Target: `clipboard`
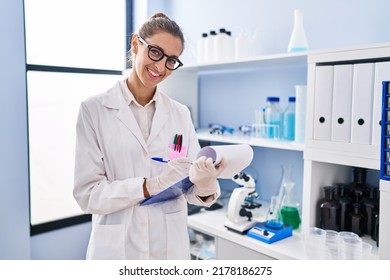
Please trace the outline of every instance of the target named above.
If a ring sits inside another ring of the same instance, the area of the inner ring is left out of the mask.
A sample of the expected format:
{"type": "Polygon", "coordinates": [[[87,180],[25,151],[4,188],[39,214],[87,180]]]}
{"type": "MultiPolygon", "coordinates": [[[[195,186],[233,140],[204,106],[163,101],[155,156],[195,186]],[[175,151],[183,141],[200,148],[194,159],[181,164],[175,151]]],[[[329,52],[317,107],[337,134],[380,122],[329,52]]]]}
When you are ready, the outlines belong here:
{"type": "Polygon", "coordinates": [[[148,205],[156,203],[163,202],[174,199],[178,197],[190,189],[194,184],[189,180],[189,176],[176,183],[164,190],[157,194],[143,200],[140,204],[141,206],[146,205],[148,205]]]}
{"type": "MultiPolygon", "coordinates": [[[[247,144],[239,144],[235,145],[227,145],[207,146],[202,148],[198,153],[197,158],[204,156],[212,158],[215,165],[220,162],[222,157],[226,157],[228,161],[228,165],[222,173],[217,177],[220,179],[231,179],[236,174],[241,171],[249,165],[253,158],[253,149],[247,144]]],[[[188,175],[187,177],[157,194],[145,199],[140,202],[140,206],[163,202],[174,199],[178,197],[190,189],[194,184],[189,179],[188,175]]]]}

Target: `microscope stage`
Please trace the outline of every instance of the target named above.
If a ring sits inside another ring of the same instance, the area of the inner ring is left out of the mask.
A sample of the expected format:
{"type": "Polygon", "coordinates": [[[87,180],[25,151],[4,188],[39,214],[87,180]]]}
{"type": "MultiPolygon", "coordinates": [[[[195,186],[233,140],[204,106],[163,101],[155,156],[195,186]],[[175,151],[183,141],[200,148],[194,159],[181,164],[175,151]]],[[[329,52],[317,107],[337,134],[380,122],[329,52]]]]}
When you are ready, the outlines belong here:
{"type": "Polygon", "coordinates": [[[231,221],[227,219],[225,222],[224,226],[228,229],[241,234],[244,234],[249,230],[256,224],[259,222],[257,221],[246,221],[239,223],[234,223],[231,221]]]}

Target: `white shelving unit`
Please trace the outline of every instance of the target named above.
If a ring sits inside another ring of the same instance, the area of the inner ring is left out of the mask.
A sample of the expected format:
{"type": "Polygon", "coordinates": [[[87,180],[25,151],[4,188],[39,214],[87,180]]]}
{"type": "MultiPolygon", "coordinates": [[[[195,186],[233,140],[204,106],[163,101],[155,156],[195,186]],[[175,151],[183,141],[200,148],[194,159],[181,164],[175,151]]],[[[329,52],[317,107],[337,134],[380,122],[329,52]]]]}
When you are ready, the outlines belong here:
{"type": "Polygon", "coordinates": [[[272,67],[282,66],[284,67],[301,65],[302,66],[307,67],[307,55],[306,51],[301,53],[288,53],[269,55],[238,60],[204,64],[198,65],[190,65],[180,68],[164,82],[159,85],[159,87],[173,98],[186,105],[190,108],[192,115],[195,127],[198,127],[199,113],[198,102],[199,104],[198,79],[199,73],[207,73],[224,72],[224,73],[254,69],[266,69],[272,67]]]}
{"type": "MultiPolygon", "coordinates": [[[[382,79],[390,80],[390,44],[378,44],[353,48],[332,50],[313,53],[308,56],[308,91],[305,147],[304,152],[304,174],[303,211],[302,216],[303,226],[315,225],[316,221],[315,215],[317,207],[316,203],[322,195],[322,186],[334,184],[338,182],[347,182],[351,180],[351,167],[361,167],[378,173],[378,177],[375,183],[379,187],[380,151],[380,134],[381,90],[382,79]],[[315,139],[314,132],[316,120],[315,116],[316,80],[316,67],[343,65],[373,64],[373,86],[370,93],[372,100],[372,105],[366,104],[367,107],[372,106],[371,123],[370,143],[342,142],[338,142],[331,139],[323,140],[315,139]]],[[[376,253],[381,258],[380,251],[389,251],[390,249],[384,247],[389,243],[386,236],[380,236],[379,241],[379,249],[376,253]]],[[[381,209],[380,214],[381,221],[389,219],[389,214],[381,209]]],[[[380,195],[380,205],[389,204],[388,197],[380,195]]],[[[375,245],[370,236],[363,236],[364,240],[375,245]]]]}
{"type": "Polygon", "coordinates": [[[298,53],[287,53],[268,55],[261,56],[244,59],[221,62],[203,64],[191,65],[179,69],[184,72],[192,71],[196,72],[203,71],[213,71],[220,70],[225,71],[240,70],[250,68],[269,67],[279,65],[287,66],[288,65],[306,64],[308,52],[302,52],[298,53]]]}
{"type": "MultiPolygon", "coordinates": [[[[303,169],[302,228],[316,225],[317,202],[323,196],[322,187],[326,185],[332,185],[338,182],[351,182],[352,167],[363,167],[375,171],[379,170],[379,147],[376,143],[364,144],[356,144],[317,140],[313,136],[316,66],[349,63],[376,63],[390,61],[390,44],[377,44],[373,45],[354,48],[304,53],[272,55],[237,61],[228,61],[221,63],[188,66],[183,68],[172,76],[169,81],[162,86],[165,91],[180,102],[189,106],[192,112],[195,125],[198,126],[198,74],[217,71],[224,72],[261,68],[266,69],[275,66],[306,65],[308,81],[306,121],[306,138],[305,145],[298,145],[292,142],[261,139],[242,136],[218,135],[210,135],[207,130],[198,130],[199,139],[216,142],[229,143],[246,143],[255,147],[262,147],[272,149],[280,149],[303,152],[303,169]]],[[[299,252],[286,254],[280,253],[288,247],[299,251],[301,247],[300,238],[295,236],[288,243],[284,249],[282,244],[273,246],[263,244],[255,246],[256,241],[246,238],[234,238],[234,233],[228,232],[220,224],[224,216],[209,212],[189,217],[189,226],[195,230],[202,231],[215,237],[217,249],[217,258],[224,258],[224,256],[218,253],[218,237],[233,243],[239,247],[255,248],[258,253],[266,255],[272,258],[302,258],[299,252]],[[211,218],[213,222],[208,222],[206,215],[211,218]]],[[[374,258],[378,258],[378,249],[374,246],[374,258]]],[[[376,244],[368,237],[364,239],[372,244],[376,244]]],[[[387,213],[379,213],[382,219],[387,213]]],[[[374,107],[373,111],[382,109],[374,107]]]]}
{"type": "Polygon", "coordinates": [[[198,136],[200,140],[215,142],[220,142],[234,144],[247,144],[256,147],[263,147],[267,148],[288,150],[295,151],[304,151],[304,145],[295,143],[291,141],[276,140],[261,138],[256,138],[248,136],[238,135],[237,134],[233,135],[214,135],[209,133],[208,130],[202,130],[198,132],[198,136]]]}

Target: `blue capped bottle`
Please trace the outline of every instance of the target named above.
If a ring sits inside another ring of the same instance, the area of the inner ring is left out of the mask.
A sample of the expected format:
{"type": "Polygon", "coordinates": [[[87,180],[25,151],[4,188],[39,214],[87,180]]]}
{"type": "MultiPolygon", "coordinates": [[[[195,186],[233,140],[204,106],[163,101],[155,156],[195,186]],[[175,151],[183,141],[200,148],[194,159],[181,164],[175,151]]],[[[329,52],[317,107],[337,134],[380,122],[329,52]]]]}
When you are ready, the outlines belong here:
{"type": "Polygon", "coordinates": [[[281,133],[281,129],[282,111],[279,104],[280,98],[278,97],[267,97],[267,101],[264,113],[265,135],[266,138],[275,139],[281,138],[282,134],[281,133]]]}

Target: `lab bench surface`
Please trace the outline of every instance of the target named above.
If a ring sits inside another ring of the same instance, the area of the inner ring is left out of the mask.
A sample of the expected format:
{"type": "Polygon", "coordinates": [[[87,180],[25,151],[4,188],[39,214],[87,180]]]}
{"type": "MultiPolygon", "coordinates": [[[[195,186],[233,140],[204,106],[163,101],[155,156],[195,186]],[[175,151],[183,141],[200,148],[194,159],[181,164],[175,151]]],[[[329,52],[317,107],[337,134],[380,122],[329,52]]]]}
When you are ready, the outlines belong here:
{"type": "MultiPolygon", "coordinates": [[[[191,229],[216,238],[216,259],[248,259],[252,258],[261,259],[299,260],[309,259],[305,252],[305,245],[300,232],[294,231],[292,236],[275,242],[271,244],[266,243],[245,235],[243,235],[227,229],[224,225],[227,211],[226,206],[220,209],[211,211],[203,210],[195,214],[188,216],[188,225],[191,229]],[[239,256],[240,252],[242,252],[242,256],[239,256]],[[225,247],[229,245],[229,249],[225,247]],[[217,248],[223,246],[224,248],[217,248]],[[230,250],[234,252],[228,252],[230,250]]],[[[260,213],[254,213],[254,217],[259,221],[263,221],[265,206],[260,213]]],[[[378,252],[377,248],[373,246],[373,253],[371,259],[378,259],[378,252]]]]}
{"type": "MultiPolygon", "coordinates": [[[[220,209],[212,211],[207,211],[203,210],[188,217],[188,226],[192,229],[214,237],[218,239],[220,238],[224,240],[223,242],[228,241],[237,245],[238,250],[242,247],[258,253],[267,256],[271,259],[305,259],[304,244],[300,237],[296,232],[290,237],[284,239],[270,244],[265,243],[245,235],[243,235],[227,229],[224,225],[227,210],[225,207],[220,209]]],[[[218,256],[218,247],[217,250],[217,259],[225,259],[225,256],[218,256]]],[[[220,242],[217,241],[216,247],[220,242]]]]}

